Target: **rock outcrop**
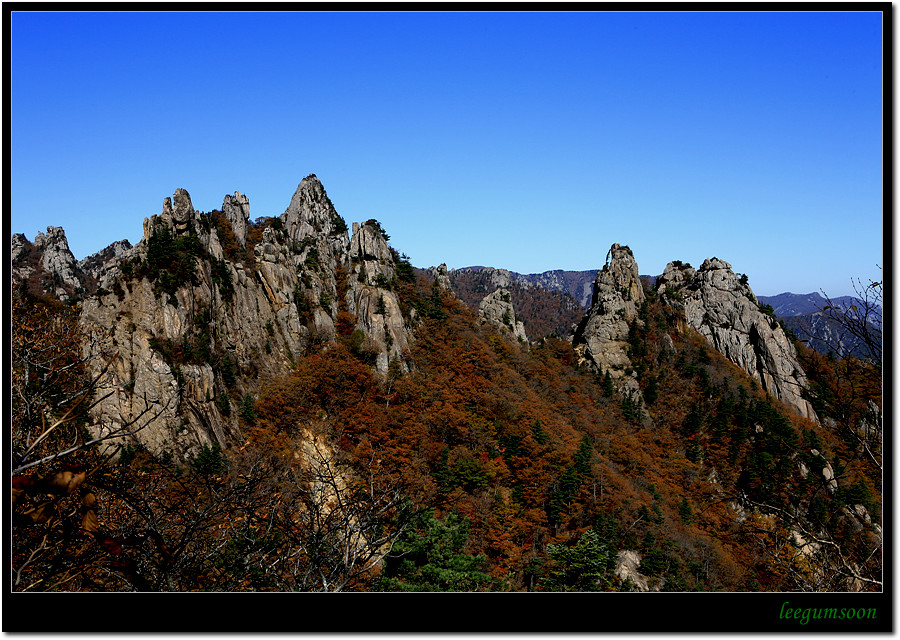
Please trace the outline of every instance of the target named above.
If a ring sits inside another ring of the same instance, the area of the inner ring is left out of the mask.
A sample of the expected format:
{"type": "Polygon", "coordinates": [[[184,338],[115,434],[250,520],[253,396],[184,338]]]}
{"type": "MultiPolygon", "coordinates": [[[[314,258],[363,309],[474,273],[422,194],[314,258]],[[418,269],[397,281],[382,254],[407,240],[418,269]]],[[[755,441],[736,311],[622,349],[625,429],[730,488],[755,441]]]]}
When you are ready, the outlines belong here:
{"type": "Polygon", "coordinates": [[[510,292],[504,288],[497,288],[494,292],[484,297],[480,303],[479,314],[484,321],[490,322],[511,333],[514,338],[524,342],[529,342],[523,322],[516,318],[515,311],[512,304],[510,292]]]}
{"type": "Polygon", "coordinates": [[[96,423],[111,428],[138,420],[150,422],[134,436],[148,450],[187,461],[202,446],[217,442],[223,447],[241,438],[238,410],[247,397],[255,398],[262,380],[289,373],[297,358],[342,338],[379,372],[386,373],[393,359],[406,369],[403,355],[411,340],[410,318],[405,318],[393,287],[398,257],[375,220],[354,227],[352,237],[315,175],[302,180],[283,215],[254,224],[249,222],[249,199],[238,192],[225,197],[221,216],[197,212],[184,188],[164,200],[161,213],[145,220],[143,240],[108,259],[103,289],[82,304],[81,321],[86,336],[85,349],[96,373],[111,361],[104,384],[105,391],[115,391],[96,406],[96,423]]]}
{"type": "Polygon", "coordinates": [[[114,242],[99,252],[85,258],[77,263],[82,273],[88,276],[97,282],[101,283],[109,278],[108,277],[120,261],[128,256],[133,248],[131,244],[127,239],[114,242]]]}
{"type": "MultiPolygon", "coordinates": [[[[34,246],[42,255],[42,267],[49,273],[59,278],[62,283],[74,289],[81,288],[82,282],[78,272],[78,264],[69,248],[66,236],[61,227],[48,226],[46,234],[38,233],[34,242],[34,246]]],[[[63,291],[58,293],[62,298],[66,293],[63,291]]]]}
{"type": "Polygon", "coordinates": [[[715,258],[709,258],[697,270],[677,262],[669,263],[657,282],[657,290],[665,304],[683,312],[686,324],[706,338],[710,345],[757,380],[768,393],[795,409],[801,416],[816,420],[815,411],[802,394],[808,382],[798,362],[796,351],[774,316],[763,313],[744,277],[740,278],[733,272],[729,263],[715,258]]]}
{"type": "Polygon", "coordinates": [[[402,313],[399,299],[392,286],[397,276],[397,255],[389,246],[382,229],[376,221],[369,221],[363,224],[353,223],[353,232],[349,253],[351,269],[350,290],[347,295],[349,311],[357,316],[360,331],[366,335],[368,342],[365,347],[374,356],[376,369],[382,373],[387,372],[391,359],[401,360],[402,354],[409,346],[410,330],[402,313]]]}
{"type": "Polygon", "coordinates": [[[629,323],[642,321],[637,318],[639,307],[646,300],[637,264],[629,247],[614,243],[608,252],[606,263],[598,273],[594,283],[591,308],[576,328],[573,338],[573,346],[583,362],[588,363],[604,373],[608,371],[614,380],[618,380],[625,388],[638,391],[639,387],[636,380],[628,374],[631,364],[628,354],[629,323]]]}
{"type": "Polygon", "coordinates": [[[26,281],[35,269],[39,260],[35,261],[32,257],[34,252],[33,244],[21,233],[12,234],[11,241],[11,275],[13,283],[26,281]]]}
{"type": "Polygon", "coordinates": [[[660,580],[651,578],[645,575],[640,572],[641,564],[642,559],[640,553],[634,550],[622,550],[617,553],[614,573],[621,580],[624,585],[631,585],[631,590],[639,592],[660,591],[660,580]]]}
{"type": "Polygon", "coordinates": [[[250,217],[250,207],[248,197],[236,191],[233,196],[229,195],[225,196],[222,208],[223,213],[230,223],[236,239],[240,246],[246,246],[247,225],[250,217]]]}
{"type": "Polygon", "coordinates": [[[11,261],[13,281],[23,283],[30,289],[33,294],[50,296],[69,303],[76,302],[96,288],[96,280],[89,273],[85,272],[70,250],[64,230],[60,227],[48,226],[46,233],[38,233],[33,243],[21,234],[13,234],[11,241],[11,261]]]}
{"type": "Polygon", "coordinates": [[[452,288],[452,284],[446,263],[443,263],[436,267],[430,267],[429,272],[439,287],[454,296],[456,296],[452,288]]]}

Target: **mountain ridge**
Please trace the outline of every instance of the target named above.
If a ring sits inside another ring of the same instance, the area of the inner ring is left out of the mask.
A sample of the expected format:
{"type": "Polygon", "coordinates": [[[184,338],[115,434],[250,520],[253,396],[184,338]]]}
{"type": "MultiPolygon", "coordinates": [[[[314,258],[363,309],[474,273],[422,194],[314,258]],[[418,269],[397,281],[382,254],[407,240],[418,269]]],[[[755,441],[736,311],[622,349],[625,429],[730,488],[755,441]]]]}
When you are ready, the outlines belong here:
{"type": "MultiPolygon", "coordinates": [[[[78,518],[66,531],[92,530],[104,546],[143,556],[131,571],[157,589],[358,590],[862,590],[877,585],[880,503],[877,464],[880,459],[880,397],[874,385],[852,409],[859,421],[843,425],[847,412],[822,391],[834,364],[797,346],[728,262],[710,257],[698,270],[676,260],[658,278],[641,276],[630,247],[613,243],[600,270],[570,277],[560,270],[525,278],[504,269],[417,269],[393,247],[378,220],[345,223],[317,178],[303,178],[283,215],[250,220],[250,200],[236,192],[210,213],[196,211],[185,188],[164,199],[161,213],[145,219],[142,241],[112,246],[96,259],[74,262],[61,229],[48,229],[39,242],[12,237],[16,340],[27,348],[35,333],[31,297],[47,294],[47,340],[54,340],[65,318],[79,331],[75,349],[98,386],[82,431],[100,439],[97,464],[115,467],[92,477],[61,514],[78,518]],[[116,495],[125,477],[131,490],[158,504],[160,486],[186,487],[200,512],[169,510],[148,537],[127,535],[144,517],[116,495]],[[188,562],[155,562],[160,541],[181,531],[214,533],[183,546],[188,562]],[[854,545],[852,567],[831,551],[849,531],[854,545]],[[421,545],[450,545],[445,567],[421,545]],[[585,309],[564,288],[583,293],[591,273],[589,308],[585,309]],[[305,559],[336,571],[321,580],[305,559]],[[365,551],[366,570],[345,564],[365,551]],[[116,520],[92,508],[98,496],[116,520]],[[823,544],[799,545],[812,534],[823,544]],[[339,553],[317,548],[326,539],[339,553]],[[783,541],[770,559],[771,540],[783,541]],[[407,521],[410,504],[422,511],[407,521]]],[[[21,475],[17,525],[42,526],[34,492],[57,475],[21,475]]],[[[15,387],[23,398],[33,389],[28,348],[16,349],[15,387]]],[[[21,567],[30,564],[44,529],[17,552],[21,567]]],[[[16,459],[30,452],[36,433],[16,440],[16,459]]],[[[12,430],[43,425],[22,412],[12,430]]],[[[88,585],[110,584],[99,570],[88,585]]],[[[44,578],[21,570],[26,582],[44,578]]]]}

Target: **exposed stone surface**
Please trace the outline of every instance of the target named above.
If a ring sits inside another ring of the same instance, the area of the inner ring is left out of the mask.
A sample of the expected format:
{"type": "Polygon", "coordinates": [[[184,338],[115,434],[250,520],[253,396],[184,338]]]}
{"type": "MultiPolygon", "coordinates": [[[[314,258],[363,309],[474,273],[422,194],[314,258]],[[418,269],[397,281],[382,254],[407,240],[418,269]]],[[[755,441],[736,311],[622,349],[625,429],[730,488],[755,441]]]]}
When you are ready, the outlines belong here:
{"type": "Polygon", "coordinates": [[[11,274],[13,282],[27,280],[35,269],[34,261],[30,259],[34,250],[33,244],[21,233],[12,234],[11,241],[11,264],[12,272],[11,274]]]}
{"type": "Polygon", "coordinates": [[[383,373],[387,371],[392,358],[401,359],[402,354],[409,346],[410,330],[402,314],[399,298],[390,286],[396,276],[396,254],[389,246],[379,225],[373,221],[362,224],[354,223],[349,253],[351,267],[350,290],[346,296],[349,310],[357,316],[360,329],[367,335],[369,342],[366,347],[375,354],[375,365],[377,370],[383,373]]]}
{"type": "Polygon", "coordinates": [[[233,195],[226,195],[223,202],[222,211],[225,216],[230,222],[237,241],[242,246],[246,245],[247,223],[250,217],[250,206],[248,197],[236,191],[233,195]]]}
{"type": "Polygon", "coordinates": [[[658,294],[663,294],[670,290],[673,294],[686,285],[691,283],[697,271],[688,264],[684,264],[678,261],[668,263],[663,274],[657,277],[656,286],[658,294]]]}
{"type": "Polygon", "coordinates": [[[653,591],[659,591],[659,587],[658,580],[654,580],[643,574],[639,570],[641,563],[641,556],[639,552],[634,550],[622,550],[617,553],[616,559],[615,574],[621,579],[623,583],[630,581],[636,591],[644,592],[653,591]]]}
{"type": "MultiPolygon", "coordinates": [[[[831,463],[823,459],[824,463],[821,472],[827,488],[830,493],[834,494],[838,488],[838,482],[831,463]]],[[[810,452],[813,456],[820,456],[820,452],[816,449],[811,449],[810,452]]]]}
{"type": "MultiPolygon", "coordinates": [[[[300,183],[284,213],[256,234],[252,252],[238,262],[225,255],[217,226],[208,215],[195,211],[187,191],[181,188],[164,201],[162,212],[144,220],[144,237],[134,248],[124,250],[109,287],[82,303],[81,319],[95,372],[115,355],[106,387],[116,392],[99,404],[95,413],[100,424],[126,424],[146,410],[145,418],[159,416],[137,435],[137,440],[155,454],[169,453],[186,460],[205,444],[217,442],[224,447],[240,438],[238,406],[246,394],[256,398],[261,380],[289,373],[296,359],[337,339],[338,314],[346,312],[346,320],[360,337],[353,346],[368,355],[377,371],[386,372],[392,359],[402,360],[412,334],[392,287],[397,257],[375,221],[355,226],[352,240],[319,180],[312,174],[300,183]],[[150,239],[166,226],[177,243],[197,236],[188,246],[199,245],[194,278],[180,283],[174,292],[145,275],[150,239]],[[201,355],[172,359],[193,344],[200,344],[201,355]]],[[[247,246],[251,229],[249,223],[241,232],[241,223],[249,219],[249,199],[239,193],[225,198],[224,212],[239,242],[247,246]]]]}
{"type": "Polygon", "coordinates": [[[69,248],[65,233],[61,227],[48,226],[46,234],[38,233],[34,242],[34,247],[41,255],[41,264],[43,268],[52,278],[58,282],[55,293],[61,300],[66,300],[70,297],[64,286],[70,287],[73,291],[83,289],[83,283],[78,264],[69,248]]]}
{"type": "Polygon", "coordinates": [[[514,282],[525,287],[538,287],[552,291],[558,291],[569,294],[582,308],[590,308],[593,285],[597,270],[577,271],[553,270],[535,274],[521,274],[516,272],[490,267],[466,267],[455,270],[461,272],[470,271],[483,273],[489,276],[492,283],[495,287],[510,287],[510,283],[514,282]]]}
{"type": "Polygon", "coordinates": [[[630,248],[614,243],[607,255],[606,264],[598,273],[594,283],[591,308],[576,328],[573,338],[573,345],[583,362],[588,362],[605,373],[609,371],[611,376],[627,388],[636,391],[640,390],[636,381],[625,373],[632,366],[627,354],[629,322],[641,322],[637,317],[639,307],[646,300],[637,265],[630,248]]]}
{"type": "Polygon", "coordinates": [[[484,297],[481,301],[479,311],[480,317],[486,321],[493,323],[512,334],[517,340],[528,341],[524,325],[521,321],[517,320],[511,299],[511,293],[506,288],[497,288],[494,292],[484,297]]]}
{"type": "Polygon", "coordinates": [[[797,359],[796,351],[776,319],[762,312],[750,287],[732,271],[730,263],[711,257],[698,270],[676,263],[669,263],[656,283],[664,303],[683,312],[686,324],[706,338],[710,345],[757,380],[768,393],[796,409],[801,416],[817,420],[813,407],[801,395],[807,384],[805,375],[797,359]]]}
{"type": "Polygon", "coordinates": [[[97,281],[101,287],[108,285],[113,281],[117,272],[116,268],[122,260],[130,257],[133,247],[127,239],[114,242],[99,252],[85,258],[78,263],[79,267],[83,273],[97,281]]]}
{"type": "Polygon", "coordinates": [[[443,263],[437,267],[432,267],[428,270],[432,276],[440,287],[455,296],[455,294],[452,289],[452,285],[446,263],[443,263]]]}

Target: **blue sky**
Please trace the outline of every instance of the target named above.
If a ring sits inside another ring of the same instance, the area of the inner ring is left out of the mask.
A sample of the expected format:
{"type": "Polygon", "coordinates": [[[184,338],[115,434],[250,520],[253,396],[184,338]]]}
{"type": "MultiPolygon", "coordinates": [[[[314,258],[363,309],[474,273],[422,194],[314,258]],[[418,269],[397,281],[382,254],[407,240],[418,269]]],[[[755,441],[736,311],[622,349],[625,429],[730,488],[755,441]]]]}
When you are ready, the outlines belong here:
{"type": "Polygon", "coordinates": [[[251,217],[282,214],[302,177],[315,172],[347,223],[376,217],[416,267],[488,265],[526,273],[600,268],[613,241],[631,246],[643,274],[657,275],[675,258],[699,266],[707,256],[728,260],[759,295],[825,290],[830,296],[852,293],[851,278],[882,280],[883,252],[883,18],[878,12],[276,13],[13,13],[11,35],[11,231],[32,238],[49,225],[62,226],[78,259],[121,239],[141,240],[143,218],[161,211],[163,200],[179,187],[188,189],[197,210],[220,208],[224,196],[238,190],[250,197],[251,217]]]}

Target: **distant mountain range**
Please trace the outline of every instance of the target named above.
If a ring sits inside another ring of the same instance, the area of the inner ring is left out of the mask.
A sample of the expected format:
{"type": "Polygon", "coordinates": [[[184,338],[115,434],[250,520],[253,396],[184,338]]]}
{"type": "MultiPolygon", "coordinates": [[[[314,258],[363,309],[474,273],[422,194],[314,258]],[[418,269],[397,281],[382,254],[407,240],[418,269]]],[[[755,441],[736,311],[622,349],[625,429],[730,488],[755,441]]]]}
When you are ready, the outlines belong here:
{"type": "Polygon", "coordinates": [[[527,287],[539,287],[551,291],[558,291],[569,294],[582,308],[589,308],[591,303],[592,288],[593,282],[599,270],[574,271],[552,270],[534,274],[522,274],[506,270],[496,270],[490,267],[480,266],[470,266],[454,270],[462,272],[480,272],[485,270],[500,271],[508,273],[512,281],[527,287]]]}
{"type": "MultiPolygon", "coordinates": [[[[822,311],[828,305],[844,310],[850,310],[854,305],[860,309],[864,308],[863,302],[852,296],[841,296],[828,300],[818,293],[800,294],[787,292],[774,296],[757,296],[758,302],[771,306],[776,316],[802,341],[812,348],[822,353],[832,352],[840,356],[849,354],[859,356],[867,354],[861,340],[827,317],[822,311]]],[[[869,320],[872,335],[880,337],[882,329],[882,317],[880,308],[876,308],[869,320]]]]}
{"type": "MultiPolygon", "coordinates": [[[[823,296],[816,292],[805,294],[798,294],[786,292],[773,296],[756,296],[759,301],[772,307],[776,315],[784,317],[795,316],[819,312],[828,302],[823,296]]],[[[831,299],[831,305],[842,308],[849,308],[852,304],[860,305],[860,300],[851,296],[842,296],[831,299]]]]}
{"type": "MultiPolygon", "coordinates": [[[[829,302],[818,292],[800,294],[785,292],[774,296],[756,296],[759,303],[771,306],[776,317],[801,340],[813,348],[823,353],[834,352],[838,355],[849,353],[858,355],[860,351],[859,341],[824,316],[821,311],[829,302]]],[[[568,271],[564,270],[551,270],[540,273],[524,274],[506,270],[476,265],[453,270],[462,273],[473,273],[490,272],[494,279],[498,273],[503,278],[527,288],[532,287],[569,294],[581,308],[590,308],[593,284],[599,270],[568,271]]],[[[840,296],[830,300],[831,305],[847,310],[853,305],[860,305],[862,301],[852,296],[840,296]]],[[[651,287],[655,286],[656,276],[641,275],[642,279],[651,287]]],[[[879,312],[873,319],[877,325],[876,331],[880,333],[881,317],[879,312]]]]}

